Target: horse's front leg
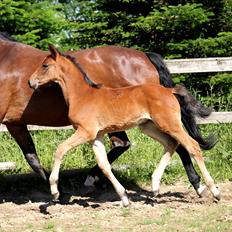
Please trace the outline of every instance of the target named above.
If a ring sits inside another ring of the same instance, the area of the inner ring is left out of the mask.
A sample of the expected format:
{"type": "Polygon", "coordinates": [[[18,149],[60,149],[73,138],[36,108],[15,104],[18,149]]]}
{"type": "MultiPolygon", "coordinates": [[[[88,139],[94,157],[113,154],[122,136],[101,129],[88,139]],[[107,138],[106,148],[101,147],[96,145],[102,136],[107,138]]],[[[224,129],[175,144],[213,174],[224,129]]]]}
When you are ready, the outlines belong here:
{"type": "Polygon", "coordinates": [[[34,144],[29,132],[27,129],[26,125],[21,125],[19,126],[8,124],[6,125],[9,132],[16,141],[19,146],[21,149],[28,163],[33,170],[41,176],[44,180],[48,182],[48,180],[49,174],[45,171],[40,163],[39,158],[38,158],[34,144]]]}
{"type": "Polygon", "coordinates": [[[97,162],[99,167],[107,178],[110,180],[120,198],[123,206],[128,206],[129,204],[129,200],[127,196],[125,188],[124,188],[116,178],[112,172],[110,163],[109,162],[107,158],[107,154],[103,143],[102,142],[101,138],[96,138],[98,139],[95,139],[92,145],[94,153],[95,153],[97,162]]]}
{"type": "Polygon", "coordinates": [[[58,180],[60,167],[63,156],[71,149],[92,139],[90,135],[86,130],[82,128],[78,128],[78,130],[69,138],[65,141],[59,145],[56,151],[55,155],[53,168],[49,179],[51,191],[54,201],[58,199],[60,194],[58,190],[58,180]]]}

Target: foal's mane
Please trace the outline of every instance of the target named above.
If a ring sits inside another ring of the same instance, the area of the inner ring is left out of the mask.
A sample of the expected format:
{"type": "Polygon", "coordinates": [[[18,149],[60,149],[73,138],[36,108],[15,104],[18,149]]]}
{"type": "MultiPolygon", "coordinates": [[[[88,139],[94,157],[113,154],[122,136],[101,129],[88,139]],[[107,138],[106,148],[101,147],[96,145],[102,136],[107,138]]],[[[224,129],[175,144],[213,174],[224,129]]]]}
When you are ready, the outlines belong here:
{"type": "Polygon", "coordinates": [[[83,77],[85,82],[90,86],[93,88],[97,88],[98,89],[102,87],[102,84],[97,84],[92,81],[84,70],[79,62],[77,62],[76,58],[70,55],[62,53],[61,55],[63,56],[72,62],[77,68],[81,73],[83,77]]]}

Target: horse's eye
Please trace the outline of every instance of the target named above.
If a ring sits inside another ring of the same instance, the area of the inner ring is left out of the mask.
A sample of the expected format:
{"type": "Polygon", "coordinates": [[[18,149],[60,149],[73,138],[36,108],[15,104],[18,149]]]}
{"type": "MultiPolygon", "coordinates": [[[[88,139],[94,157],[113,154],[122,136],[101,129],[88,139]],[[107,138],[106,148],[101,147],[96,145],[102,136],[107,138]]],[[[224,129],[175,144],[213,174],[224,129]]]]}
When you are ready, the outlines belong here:
{"type": "Polygon", "coordinates": [[[48,64],[44,64],[42,65],[44,69],[46,69],[50,66],[48,64]]]}

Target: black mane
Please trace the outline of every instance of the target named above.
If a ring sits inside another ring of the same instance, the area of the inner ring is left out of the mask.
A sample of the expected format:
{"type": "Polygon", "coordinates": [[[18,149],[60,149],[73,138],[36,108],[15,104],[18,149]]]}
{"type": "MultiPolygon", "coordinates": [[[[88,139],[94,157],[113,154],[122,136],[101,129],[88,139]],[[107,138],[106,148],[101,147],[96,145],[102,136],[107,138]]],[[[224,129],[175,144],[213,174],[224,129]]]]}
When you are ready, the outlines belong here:
{"type": "Polygon", "coordinates": [[[7,32],[0,32],[0,39],[2,40],[14,42],[18,42],[10,36],[7,32]]]}
{"type": "Polygon", "coordinates": [[[68,59],[76,66],[83,76],[84,79],[86,83],[90,86],[94,88],[97,88],[98,89],[102,87],[102,84],[97,84],[92,81],[88,76],[87,74],[82,67],[80,63],[77,62],[76,58],[70,55],[64,54],[62,52],[62,56],[63,56],[68,59]]]}

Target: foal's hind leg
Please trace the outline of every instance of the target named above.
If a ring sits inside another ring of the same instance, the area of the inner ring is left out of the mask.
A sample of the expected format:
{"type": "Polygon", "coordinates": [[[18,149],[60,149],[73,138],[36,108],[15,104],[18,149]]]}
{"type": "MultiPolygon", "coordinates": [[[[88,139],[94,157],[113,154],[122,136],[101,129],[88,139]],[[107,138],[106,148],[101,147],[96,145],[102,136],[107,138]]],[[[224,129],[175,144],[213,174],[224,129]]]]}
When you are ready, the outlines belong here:
{"type": "Polygon", "coordinates": [[[187,134],[180,124],[179,125],[175,127],[175,130],[171,130],[170,129],[169,134],[173,137],[185,147],[189,153],[189,154],[193,155],[193,156],[197,163],[205,181],[206,185],[210,190],[214,197],[218,200],[220,199],[220,192],[216,187],[214,181],[210,175],[205,165],[201,150],[199,144],[187,134]]]}
{"type": "Polygon", "coordinates": [[[129,200],[127,196],[125,188],[124,188],[116,178],[112,172],[111,170],[111,166],[107,158],[107,156],[104,145],[99,137],[98,139],[94,140],[93,145],[92,145],[94,153],[95,153],[97,162],[99,167],[107,178],[110,180],[114,187],[122,202],[123,206],[128,206],[129,204],[129,200]]]}
{"type": "MultiPolygon", "coordinates": [[[[111,164],[113,162],[123,153],[130,147],[130,142],[126,134],[126,132],[114,132],[116,133],[111,133],[109,134],[110,140],[112,144],[112,148],[108,153],[107,155],[109,163],[111,164]]],[[[95,183],[100,177],[100,176],[102,173],[98,165],[95,165],[90,171],[85,181],[84,185],[89,187],[93,187],[95,183]]]]}
{"type": "Polygon", "coordinates": [[[161,159],[161,160],[152,175],[152,188],[155,196],[159,193],[160,183],[162,176],[167,165],[170,160],[172,155],[176,149],[178,145],[178,143],[171,137],[165,133],[156,128],[153,122],[151,121],[150,121],[146,123],[139,126],[142,132],[147,135],[161,143],[164,147],[164,154],[161,159]]]}

